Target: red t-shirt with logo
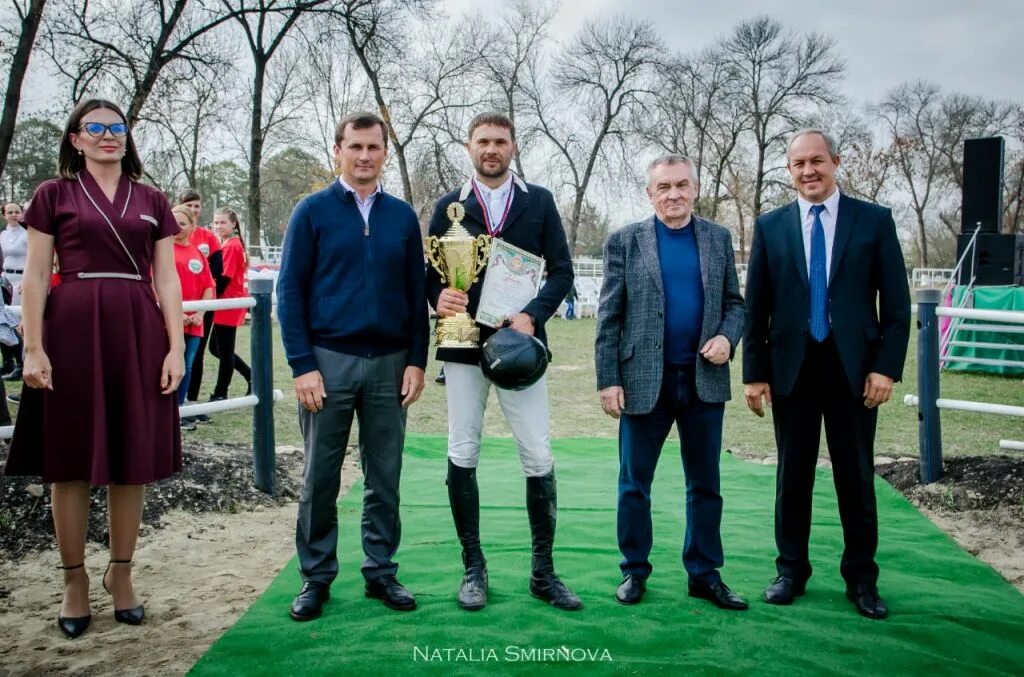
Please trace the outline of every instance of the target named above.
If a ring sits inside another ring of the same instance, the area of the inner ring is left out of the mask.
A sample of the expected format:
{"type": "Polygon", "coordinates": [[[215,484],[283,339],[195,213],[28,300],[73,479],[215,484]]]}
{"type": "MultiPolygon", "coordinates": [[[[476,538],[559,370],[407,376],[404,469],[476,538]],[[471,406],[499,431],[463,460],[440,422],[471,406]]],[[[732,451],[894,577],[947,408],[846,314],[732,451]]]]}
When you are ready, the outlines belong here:
{"type": "MultiPolygon", "coordinates": [[[[222,243],[222,253],[223,267],[222,276],[230,279],[229,284],[219,298],[224,299],[248,297],[247,282],[248,265],[241,242],[237,236],[233,236],[222,243]]],[[[216,311],[214,315],[214,324],[239,327],[243,324],[248,309],[244,308],[216,311]]]]}
{"type": "MultiPolygon", "coordinates": [[[[214,287],[214,282],[205,256],[192,244],[180,244],[175,242],[174,249],[176,269],[181,284],[182,300],[187,301],[201,300],[205,291],[214,287]]],[[[184,335],[203,336],[203,325],[188,325],[184,327],[184,335]]],[[[194,312],[188,314],[194,316],[194,312]]]]}
{"type": "Polygon", "coordinates": [[[221,245],[216,235],[209,230],[201,226],[194,229],[190,236],[190,243],[195,246],[206,259],[209,259],[210,255],[221,250],[221,245]]]}

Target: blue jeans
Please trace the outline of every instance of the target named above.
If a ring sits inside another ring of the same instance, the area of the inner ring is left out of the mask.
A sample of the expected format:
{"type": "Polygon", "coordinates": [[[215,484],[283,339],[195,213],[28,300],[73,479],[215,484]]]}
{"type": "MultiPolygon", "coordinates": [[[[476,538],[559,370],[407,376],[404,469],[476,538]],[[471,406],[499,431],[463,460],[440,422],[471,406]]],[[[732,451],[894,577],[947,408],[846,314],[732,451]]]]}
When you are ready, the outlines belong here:
{"type": "Polygon", "coordinates": [[[623,575],[648,576],[652,570],[649,557],[653,542],[651,510],[651,487],[660,453],[673,423],[679,431],[682,462],[686,483],[686,526],[682,557],[683,564],[691,582],[709,585],[721,580],[717,570],[725,563],[720,533],[722,506],[719,469],[724,403],[705,403],[696,394],[693,366],[666,365],[659,398],[653,410],[646,415],[621,415],[619,431],[620,472],[618,482],[618,502],[617,529],[619,546],[624,558],[620,565],[623,575]]]}
{"type": "Polygon", "coordinates": [[[192,365],[200,344],[202,337],[190,335],[184,335],[185,349],[184,359],[185,363],[185,373],[178,390],[178,398],[179,406],[183,405],[185,401],[191,375],[192,365]]]}

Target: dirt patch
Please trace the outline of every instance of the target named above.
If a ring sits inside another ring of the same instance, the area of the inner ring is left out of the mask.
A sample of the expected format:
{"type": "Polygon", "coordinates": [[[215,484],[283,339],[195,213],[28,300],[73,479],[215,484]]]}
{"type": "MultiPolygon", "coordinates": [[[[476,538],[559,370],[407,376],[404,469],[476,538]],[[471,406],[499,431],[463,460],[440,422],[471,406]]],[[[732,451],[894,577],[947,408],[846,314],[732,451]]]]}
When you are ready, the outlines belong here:
{"type": "Polygon", "coordinates": [[[926,486],[919,482],[917,461],[901,461],[876,466],[876,471],[967,551],[990,565],[1024,593],[1024,457],[996,456],[952,457],[944,460],[944,478],[926,486]]]}
{"type": "MultiPolygon", "coordinates": [[[[168,479],[147,486],[143,528],[163,528],[165,515],[174,509],[197,515],[211,512],[232,513],[281,505],[296,500],[301,483],[302,463],[301,454],[277,454],[275,496],[269,496],[252,485],[252,447],[247,445],[183,443],[184,472],[168,479]]],[[[20,558],[29,553],[54,548],[55,544],[49,491],[40,478],[22,477],[0,477],[0,561],[20,558]]],[[[92,490],[88,538],[93,543],[108,545],[106,491],[98,488],[92,490]]],[[[7,445],[0,449],[0,466],[6,461],[7,445]]],[[[0,597],[5,594],[0,584],[0,597]]]]}

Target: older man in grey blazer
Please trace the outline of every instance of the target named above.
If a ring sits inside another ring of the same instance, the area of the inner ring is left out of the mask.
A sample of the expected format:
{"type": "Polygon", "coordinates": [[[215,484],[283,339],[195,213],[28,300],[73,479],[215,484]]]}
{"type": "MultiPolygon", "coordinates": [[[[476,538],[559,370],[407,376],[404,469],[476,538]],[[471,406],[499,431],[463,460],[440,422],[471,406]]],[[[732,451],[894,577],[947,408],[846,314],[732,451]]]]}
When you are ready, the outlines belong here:
{"type": "Polygon", "coordinates": [[[678,427],[682,460],[686,481],[686,531],[682,554],[690,596],[707,599],[723,609],[744,610],[748,604],[722,582],[719,570],[724,561],[720,532],[722,509],[719,470],[724,404],[730,397],[729,362],[743,333],[744,315],[730,233],[726,228],[691,214],[698,187],[698,176],[692,161],[675,154],[655,159],[648,168],[647,193],[656,215],[614,232],[604,247],[604,275],[598,317],[595,359],[602,409],[619,420],[618,543],[624,558],[620,566],[624,577],[615,594],[621,604],[636,604],[642,599],[652,567],[648,559],[653,541],[650,502],[651,485],[661,449],[673,424],[678,427]]]}

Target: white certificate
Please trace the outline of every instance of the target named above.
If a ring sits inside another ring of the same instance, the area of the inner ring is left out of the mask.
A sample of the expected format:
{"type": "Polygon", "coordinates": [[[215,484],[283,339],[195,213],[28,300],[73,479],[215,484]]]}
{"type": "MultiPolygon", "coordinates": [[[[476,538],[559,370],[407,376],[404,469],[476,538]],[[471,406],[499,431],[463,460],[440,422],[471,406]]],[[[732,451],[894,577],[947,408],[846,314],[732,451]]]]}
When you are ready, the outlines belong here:
{"type": "Polygon", "coordinates": [[[497,238],[492,238],[488,260],[475,319],[480,324],[494,328],[500,327],[506,319],[522,311],[537,294],[541,285],[544,267],[544,259],[497,238]]]}

